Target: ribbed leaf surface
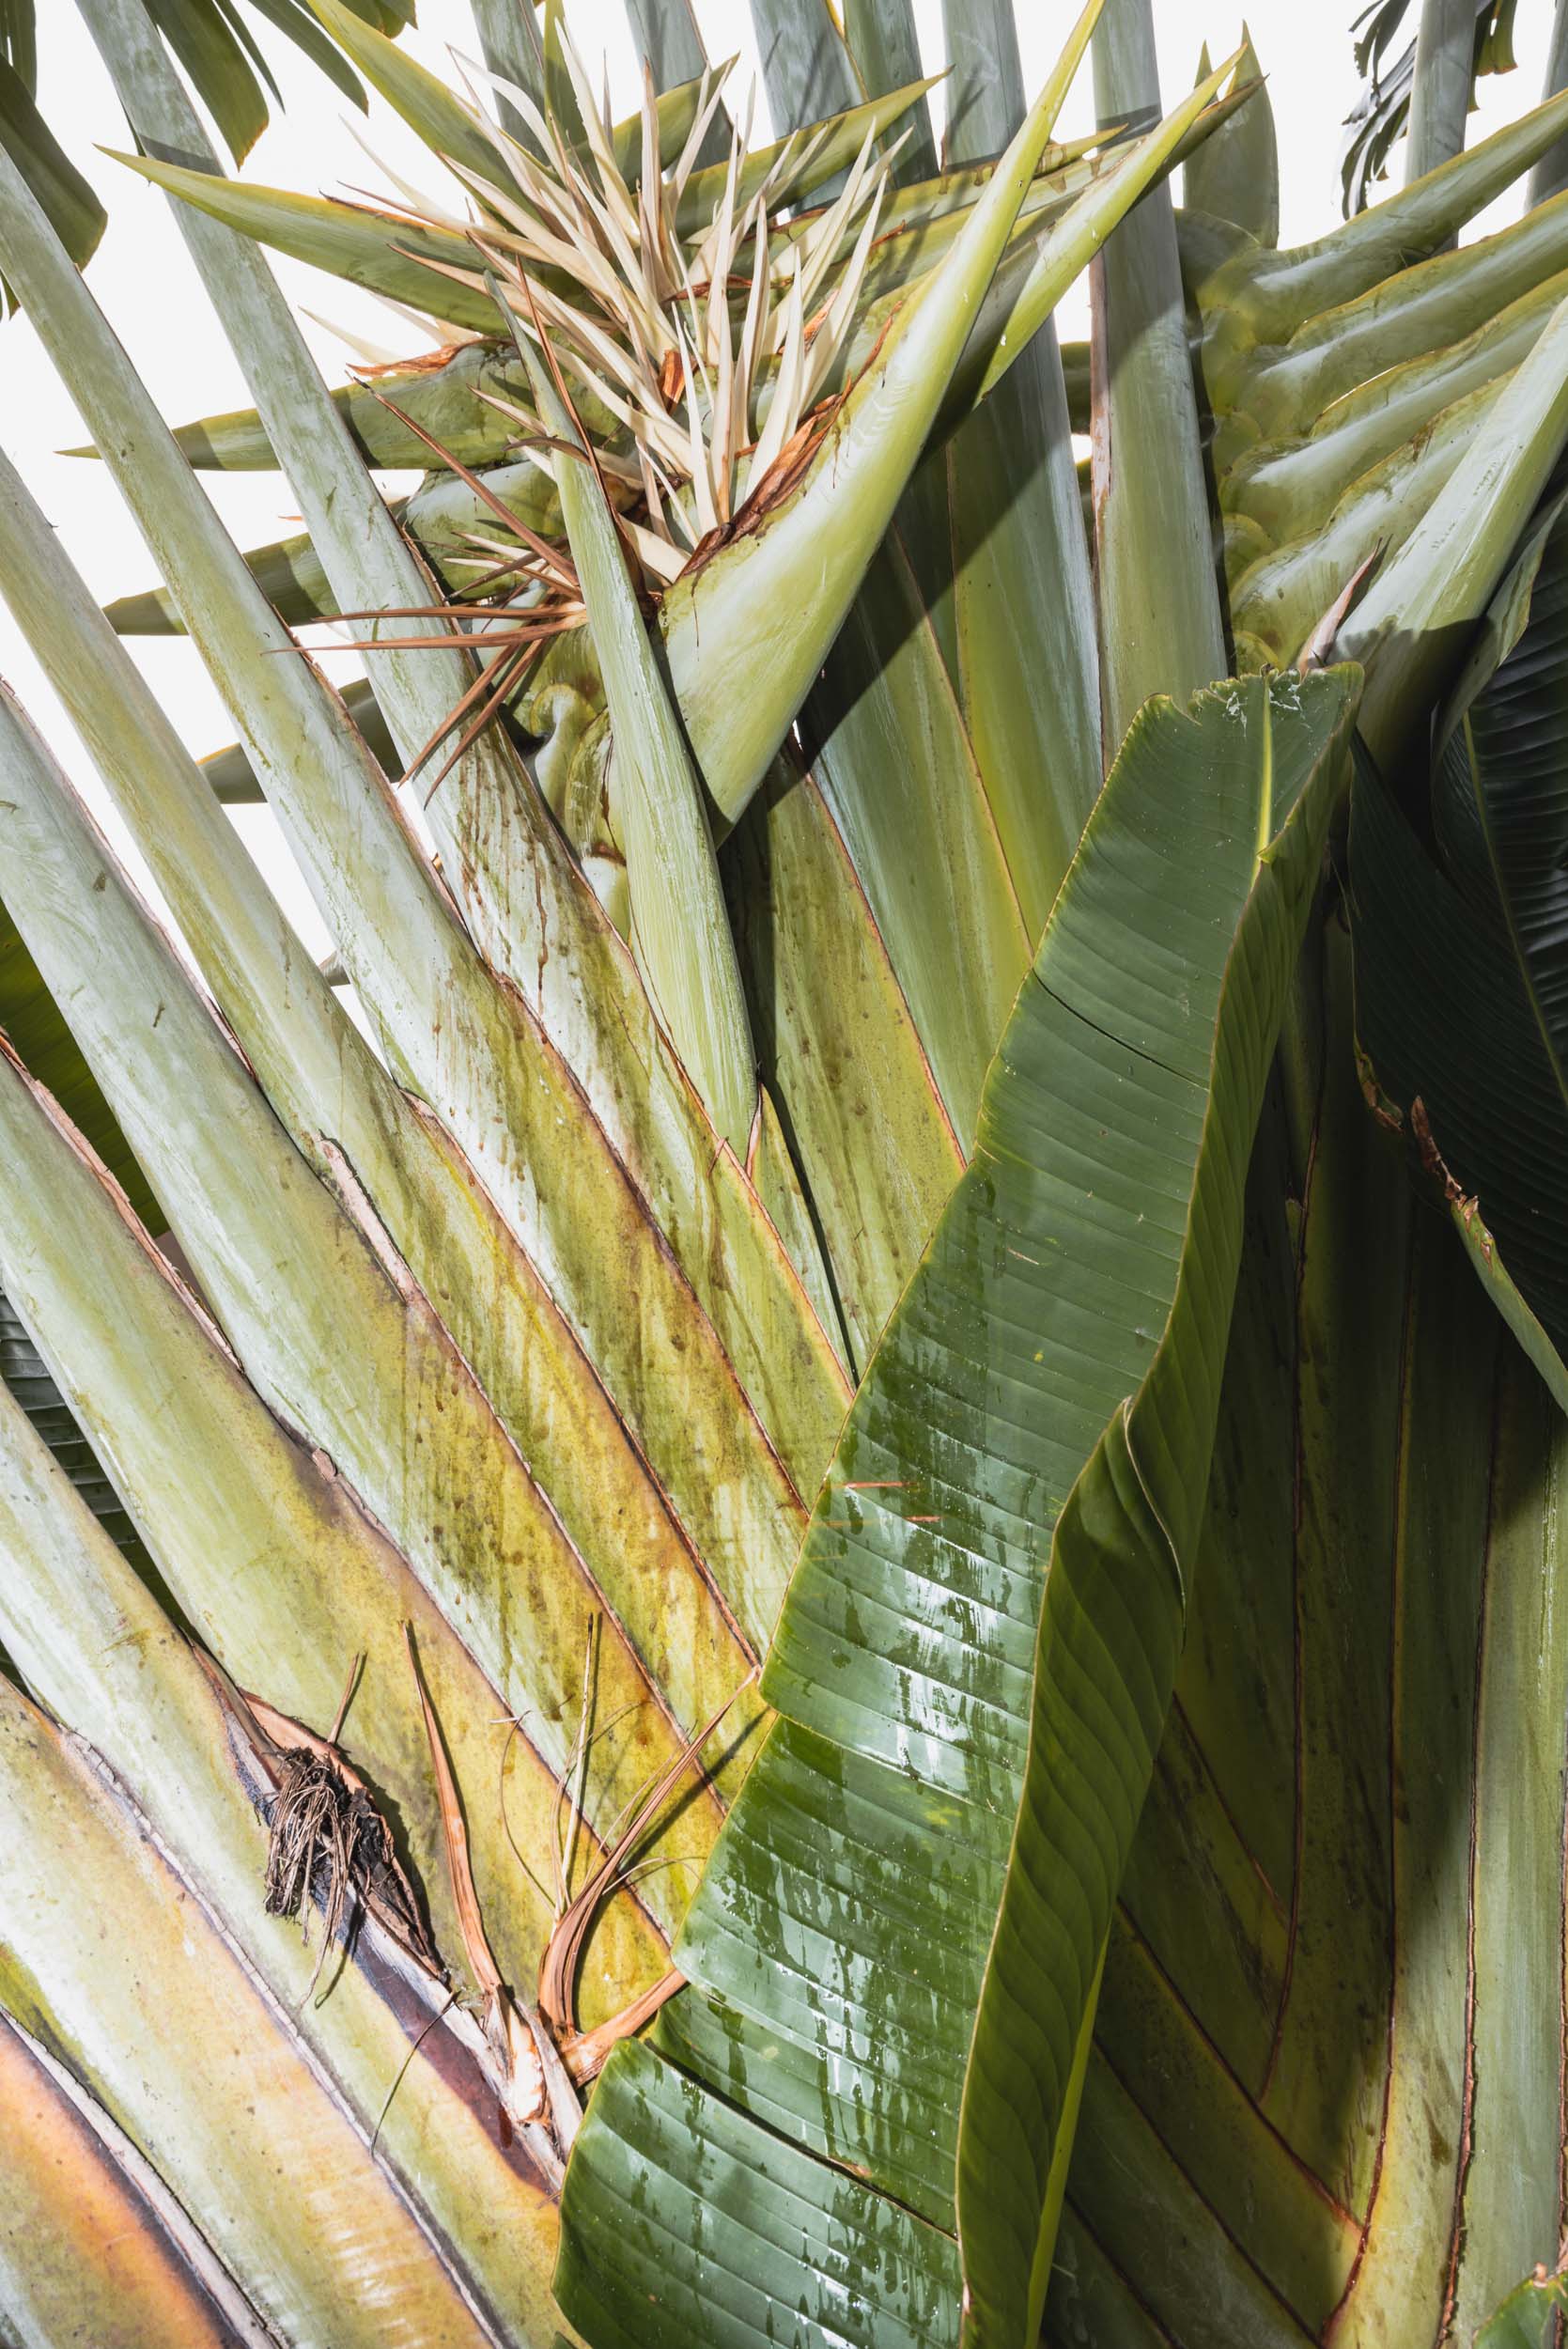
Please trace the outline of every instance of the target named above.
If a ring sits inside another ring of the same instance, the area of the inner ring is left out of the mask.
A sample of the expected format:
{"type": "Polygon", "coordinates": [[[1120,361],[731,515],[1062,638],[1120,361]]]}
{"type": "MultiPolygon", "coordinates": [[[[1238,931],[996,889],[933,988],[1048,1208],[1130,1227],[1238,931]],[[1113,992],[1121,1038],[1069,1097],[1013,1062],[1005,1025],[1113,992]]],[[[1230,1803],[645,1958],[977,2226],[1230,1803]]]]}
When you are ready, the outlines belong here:
{"type": "MultiPolygon", "coordinates": [[[[1119,1871],[1158,1733],[1180,1636],[1186,1552],[1204,1482],[1248,1141],[1331,802],[1350,686],[1335,676],[1224,689],[1141,717],[1097,806],[986,1082],[975,1155],[873,1361],[814,1518],[771,1651],[764,1686],[782,1713],[724,1828],[677,1949],[698,1987],[665,2011],[659,2044],[684,2077],[705,2082],[767,2127],[819,2155],[817,2192],[839,2214],[854,2170],[857,2223],[870,2225],[873,2190],[951,2232],[961,2092],[974,2024],[1041,2108],[1064,2092],[1119,1871]],[[1143,1387],[1133,1510],[1164,1509],[1170,1540],[1102,1530],[1105,1426],[1131,1470],[1121,1406],[1143,1387]],[[994,1930],[1025,1937],[1033,2015],[1062,2025],[1043,2053],[986,1964],[994,1930]],[[1052,1527],[1090,1460],[1095,1468],[1046,1573],[1052,1527]],[[1044,1852],[1045,1928],[1024,1911],[1044,1852]],[[1115,1560],[1138,1579],[1135,1601],[1100,1579],[1115,1560]],[[1066,1786],[1052,1764],[1063,1744],[1085,1775],[1066,1786]],[[1118,1729],[1092,1753],[1081,1739],[1101,1716],[1118,1729]]],[[[629,2164],[608,2119],[644,2055],[616,2058],[568,2177],[559,2293],[592,2336],[584,2293],[625,2326],[661,2271],[694,2285],[703,2271],[702,2232],[673,2226],[658,2172],[675,2170],[674,2203],[705,2174],[700,2114],[674,2155],[633,2135],[629,2164]]],[[[988,2172],[1002,2236],[970,2205],[979,2248],[968,2287],[1029,2291],[1059,2102],[1038,2144],[1029,2130],[988,2172]],[[1023,2217],[1021,2274],[1005,2240],[1023,2217]]],[[[806,2254],[756,2302],[707,2309],[699,2341],[750,2343],[786,2308],[825,2325],[832,2296],[822,2265],[806,2254]]],[[[963,2123],[972,2144],[1018,2124],[994,2072],[963,2123]]],[[[701,2093],[677,2082],[644,2092],[660,2110],[701,2093]]],[[[952,2302],[933,2338],[956,2338],[952,2302]]]]}

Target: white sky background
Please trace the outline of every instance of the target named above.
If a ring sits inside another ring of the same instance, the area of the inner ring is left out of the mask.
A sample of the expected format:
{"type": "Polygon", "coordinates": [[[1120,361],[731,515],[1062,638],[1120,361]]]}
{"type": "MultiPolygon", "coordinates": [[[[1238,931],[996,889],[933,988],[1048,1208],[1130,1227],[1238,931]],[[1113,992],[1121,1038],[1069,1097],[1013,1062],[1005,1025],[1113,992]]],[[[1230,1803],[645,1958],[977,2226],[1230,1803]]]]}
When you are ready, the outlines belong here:
{"type": "MultiPolygon", "coordinates": [[[[96,150],[131,144],[106,74],[70,0],[39,0],[41,105],[103,197],[110,225],[89,272],[90,286],[171,423],[249,405],[245,386],[161,194],[96,150]]],[[[97,463],[56,453],[86,436],[24,319],[0,327],[0,437],[101,600],[153,583],[152,564],[111,482],[97,463]]],[[[1357,0],[1250,0],[1249,16],[1280,129],[1283,243],[1325,233],[1338,218],[1340,126],[1357,89],[1347,26],[1357,0]]],[[[418,185],[434,187],[431,159],[385,105],[373,97],[367,123],[286,41],[261,34],[287,100],[243,167],[252,180],[318,193],[382,184],[348,124],[352,119],[378,156],[418,185]]],[[[411,330],[355,288],[272,256],[295,306],[333,324],[303,323],[330,381],[343,381],[349,352],[334,324],[403,354],[412,346],[411,330]]],[[[233,731],[194,650],[181,640],[132,640],[132,648],[164,706],[198,756],[227,743],[233,731]]],[[[1219,56],[1238,38],[1234,0],[1155,0],[1166,105],[1192,85],[1202,40],[1219,56]]],[[[4,605],[0,605],[0,668],[101,814],[104,803],[86,756],[4,605]]],[[[1518,71],[1484,82],[1471,142],[1537,100],[1551,13],[1547,0],[1521,0],[1515,35],[1518,71]]],[[[636,108],[639,72],[620,0],[571,0],[569,22],[593,75],[604,54],[617,117],[636,108]]],[[[262,544],[298,527],[279,475],[201,475],[241,546],[262,544]]],[[[265,809],[235,811],[238,827],[317,956],[329,942],[265,809]]],[[[428,66],[448,72],[450,51],[478,54],[468,0],[419,0],[419,28],[403,42],[428,66]]],[[[1026,89],[1038,86],[1078,8],[1074,0],[1018,0],[1026,89]]],[[[694,0],[709,56],[739,53],[738,87],[754,72],[756,53],[745,0],[694,0]]],[[[940,0],[914,0],[929,69],[940,62],[940,0]]],[[[1063,117],[1063,136],[1094,126],[1087,68],[1063,117]]],[[[1087,331],[1081,286],[1058,315],[1065,337],[1087,331]]],[[[1480,224],[1492,229],[1519,209],[1514,197],[1480,224]]],[[[355,673],[351,658],[330,664],[340,677],[355,673]]]]}

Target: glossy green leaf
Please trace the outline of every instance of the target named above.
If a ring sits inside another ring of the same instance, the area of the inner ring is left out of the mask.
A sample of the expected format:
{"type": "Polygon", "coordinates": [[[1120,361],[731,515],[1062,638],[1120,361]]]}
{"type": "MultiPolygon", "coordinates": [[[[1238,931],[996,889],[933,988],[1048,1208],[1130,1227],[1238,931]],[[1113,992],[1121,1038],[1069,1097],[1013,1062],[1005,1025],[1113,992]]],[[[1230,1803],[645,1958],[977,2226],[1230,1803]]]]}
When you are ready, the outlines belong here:
{"type": "Polygon", "coordinates": [[[0,143],[25,178],[74,263],[84,267],[96,250],[107,218],[94,190],[71,162],[37,106],[27,80],[7,57],[0,54],[0,143]]]}
{"type": "Polygon", "coordinates": [[[1244,1165],[1266,1081],[1270,1044],[1284,1013],[1343,764],[1354,689],[1342,672],[1315,708],[1272,687],[1221,706],[1264,737],[1246,751],[1264,767],[1252,847],[1257,859],[1220,986],[1211,1058],[1177,1056],[1173,1033],[1133,982],[1109,990],[1149,1050],[1157,1035],[1159,1063],[1205,1074],[1210,1089],[1193,1174],[1182,1260],[1160,1342],[1137,1392],[1112,1419],[1068,1498],[1053,1534],[1034,1662],[1032,1711],[1022,1797],[970,2051],[958,2142],[958,2220],[969,2299],[965,2333],[975,2341],[1032,2341],[1044,2307],[1081,2040],[1094,2010],[1093,1976],[1174,1680],[1214,1440],[1223,1350],[1241,1244],[1244,1165]]]}
{"type": "Polygon", "coordinates": [[[1545,2349],[1568,2300],[1568,2278],[1560,2269],[1549,2274],[1543,2263],[1510,2295],[1476,2334],[1476,2349],[1545,2349]]]}
{"type": "Polygon", "coordinates": [[[769,2341],[792,2320],[800,2339],[842,2341],[847,2349],[944,2349],[953,2341],[959,2283],[955,2249],[949,2237],[893,2201],[869,2192],[847,2170],[831,2170],[737,2108],[722,2077],[716,2091],[634,2042],[612,2058],[575,2148],[574,2193],[583,2201],[566,2214],[556,2294],[593,2349],[665,2349],[665,2344],[769,2341]],[[681,2254],[683,2244],[702,2245],[700,2263],[681,2254]]]}
{"type": "MultiPolygon", "coordinates": [[[[856,2224],[876,2225],[871,2189],[896,2199],[898,2243],[926,2240],[911,2213],[952,2232],[955,2163],[970,2318],[1022,2342],[1054,2139],[1119,1870],[1153,1756],[1174,1665],[1240,1227],[1239,1175],[1337,786],[1352,686],[1340,672],[1322,680],[1220,688],[1185,710],[1157,703],[1140,720],[1093,817],[989,1079],[976,1154],[874,1357],[814,1519],[769,1656],[764,1688],[782,1713],[730,1815],[677,1948],[696,1989],[666,2008],[658,2041],[675,2077],[646,2087],[647,2057],[615,2059],[608,2075],[638,2116],[625,2137],[585,2133],[568,2176],[559,2291],[589,2335],[604,2308],[626,2338],[655,2261],[693,2281],[681,2201],[706,2176],[699,2112],[649,2168],[644,2115],[701,2097],[677,2076],[691,2073],[751,2115],[743,2144],[786,2137],[819,2159],[816,2208],[844,2223],[849,2169],[856,2224]],[[1009,1864],[1010,1844],[1039,1833],[1052,1738],[1038,1731],[1038,1707],[1089,1776],[1064,1804],[1019,1968],[986,1961],[1015,1936],[1028,1854],[1009,1864]],[[1144,1564],[1124,1527],[1098,1551],[1090,1543],[1107,1420],[1169,1522],[1144,1564]],[[1049,1969],[1027,2029],[1001,2003],[1032,1966],[1049,1969]],[[1112,1557],[1148,1586],[1127,1611],[1094,1579],[1112,1557]],[[1041,2122],[997,2153],[1012,2083],[1041,2122]],[[980,2044],[1006,2056],[959,2095],[978,2006],[980,2044]],[[1082,1704],[1118,1735],[1087,1750],[1070,1725],[1082,1704]]],[[[766,2332],[770,2309],[824,2317],[829,2286],[780,2211],[778,2240],[795,2254],[756,2300],[708,2304],[697,2340],[737,2343],[766,2332]]],[[[956,2339],[952,2299],[910,2338],[956,2339]]]]}

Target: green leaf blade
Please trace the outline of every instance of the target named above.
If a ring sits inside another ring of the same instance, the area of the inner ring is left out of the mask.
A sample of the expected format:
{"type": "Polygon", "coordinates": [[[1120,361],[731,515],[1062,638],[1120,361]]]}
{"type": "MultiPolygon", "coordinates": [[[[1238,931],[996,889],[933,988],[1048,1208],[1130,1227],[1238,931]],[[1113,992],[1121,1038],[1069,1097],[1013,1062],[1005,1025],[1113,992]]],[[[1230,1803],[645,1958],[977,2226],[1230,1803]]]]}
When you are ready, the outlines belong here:
{"type": "Polygon", "coordinates": [[[957,2278],[951,2242],[840,2172],[825,2209],[820,2209],[821,2169],[635,2043],[614,2051],[573,2154],[587,2191],[565,2218],[556,2291],[596,2349],[686,2349],[696,2340],[725,2349],[751,2349],[772,2337],[773,2312],[794,2294],[802,2264],[817,2280],[816,2307],[832,2310],[833,2337],[848,2349],[945,2349],[957,2278]],[[701,2289],[671,2269],[670,2233],[702,2236],[706,2246],[701,2289]],[[687,2187],[679,2170],[693,2134],[706,2147],[701,2188],[687,2187]],[[616,2214],[613,2225],[594,2218],[595,2205],[616,2214]],[[680,2198],[666,2226],[673,2186],[680,2198]]]}
{"type": "Polygon", "coordinates": [[[28,183],[75,265],[83,268],[97,248],[106,224],[106,215],[91,185],[74,166],[36,105],[27,81],[0,54],[0,142],[28,183]]]}
{"type": "MultiPolygon", "coordinates": [[[[1063,2174],[1054,2120],[1068,2116],[1110,1905],[1158,1737],[1181,1633],[1183,1579],[1203,1492],[1238,1236],[1247,1146],[1336,787],[1353,687],[1344,674],[1231,688],[1145,712],[1095,810],[987,1082],[976,1153],[872,1362],[809,1531],[766,1671],[765,1692],[783,1710],[725,1826],[676,1948],[677,1962],[702,1990],[665,2013],[657,2044],[676,2063],[828,2163],[821,2193],[849,2170],[950,2232],[955,2163],[962,2229],[970,2108],[957,2107],[977,2008],[1017,2092],[1040,2116],[1055,2060],[1052,2125],[1013,2140],[1004,2166],[980,2160],[980,2250],[964,2236],[970,2317],[997,2289],[1017,2300],[973,2338],[1026,2341],[1063,2174]],[[1062,1738],[1076,1742],[1079,1798],[1056,1805],[1047,1917],[1030,1920],[1031,2013],[1049,2018],[1043,2043],[987,2024],[993,1924],[1017,1937],[1008,1852],[1030,1752],[1032,1690],[1062,1738]],[[1118,1592],[1106,1561],[1128,1569],[1127,1519],[1140,1530],[1144,1609],[1118,1592]],[[1062,1505],[1089,1487],[1061,1532],[1048,1575],[1042,1547],[1062,1505]],[[1041,1595],[1060,1574],[1061,1597],[1037,1634],[1041,1595]],[[1070,1727],[1075,1693],[1094,1735],[1070,1727]],[[1112,1529],[1095,1548],[1094,1512],[1112,1529]]],[[[567,2226],[603,2225],[591,2164],[567,2178],[567,2226]]],[[[819,2285],[800,2269],[772,2304],[826,2318],[819,2285]]],[[[740,2340],[715,2315],[697,2341],[740,2340]]],[[[955,2339],[959,2311],[950,2304],[939,2339],[955,2339]]]]}

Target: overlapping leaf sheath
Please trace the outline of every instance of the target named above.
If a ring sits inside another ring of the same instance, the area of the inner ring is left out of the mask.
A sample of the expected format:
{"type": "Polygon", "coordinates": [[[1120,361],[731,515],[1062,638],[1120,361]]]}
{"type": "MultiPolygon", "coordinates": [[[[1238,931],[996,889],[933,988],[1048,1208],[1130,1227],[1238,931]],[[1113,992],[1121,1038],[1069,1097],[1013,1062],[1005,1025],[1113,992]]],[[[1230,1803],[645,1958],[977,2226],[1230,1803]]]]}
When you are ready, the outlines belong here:
{"type": "Polygon", "coordinates": [[[768,1658],[766,1692],[782,1712],[730,1817],[677,1946],[694,1987],[664,2010],[653,2046],[613,2058],[577,2150],[563,2215],[562,2304],[595,2342],[762,2340],[784,2310],[827,2318],[851,2341],[957,2340],[960,2234],[972,2339],[1032,2340],[1054,2215],[1050,2163],[1118,1875],[1152,1758],[1175,1663],[1234,1272],[1246,1152],[1342,766],[1353,686],[1346,674],[1219,688],[1183,709],[1155,703],[1137,723],[1091,821],[988,1078],[977,1150],[871,1363],[816,1511],[768,1658]]]}
{"type": "Polygon", "coordinates": [[[1534,347],[1568,286],[1568,209],[1548,201],[1495,236],[1454,252],[1444,249],[1462,226],[1531,167],[1560,135],[1568,101],[1556,98],[1311,245],[1271,252],[1234,227],[1192,212],[1179,226],[1184,276],[1203,325],[1196,357],[1213,425],[1213,470],[1224,528],[1223,568],[1232,639],[1244,664],[1294,659],[1315,623],[1360,566],[1379,551],[1386,561],[1408,537],[1489,419],[1514,370],[1534,347]]]}
{"type": "MultiPolygon", "coordinates": [[[[431,2279],[442,2269],[483,2312],[481,2326],[516,2325],[529,2341],[550,2340],[547,2278],[553,2166],[522,2140],[508,2158],[494,2129],[493,2087],[477,2066],[478,2028],[447,1988],[351,1907],[357,1963],[330,1954],[319,1997],[321,1923],[269,1915],[258,1895],[271,1781],[241,1729],[242,1714],[81,1505],[8,1395],[0,1390],[0,1534],[7,1561],[0,1634],[14,1669],[69,1733],[38,1726],[33,1739],[92,1793],[96,1865],[66,1804],[54,1802],[55,1864],[8,1844],[4,2001],[85,2083],[77,2109],[114,2113],[100,2168],[135,2201],[151,2194],[153,2219],[178,2219],[178,2248],[224,2303],[276,2292],[275,2229],[291,2198],[304,2211],[303,2257],[317,2269],[302,2322],[328,2323],[332,2292],[358,2289],[332,2265],[318,2234],[357,2173],[365,2206],[405,2215],[432,2243],[431,2279]],[[359,2157],[312,2176],[286,2164],[265,2216],[242,2191],[213,2211],[197,2164],[217,2151],[230,2175],[259,2156],[244,2113],[266,2048],[305,2103],[335,2104],[344,2145],[375,2139],[381,2177],[359,2157]],[[233,2037],[213,2034],[185,2004],[156,1932],[124,1896],[128,1880],[165,1911],[187,1970],[249,1976],[233,2037]],[[113,1943],[125,1958],[118,1980],[94,1974],[94,1946],[113,1943]],[[477,2192],[505,2223],[474,2231],[469,2217],[477,2192]]],[[[208,1514],[212,1570],[176,1573],[181,1596],[198,1623],[223,1607],[228,1653],[293,1704],[311,1704],[309,1644],[322,1616],[356,1629],[394,1595],[373,1550],[330,1533],[331,1493],[317,1506],[321,1556],[340,1583],[326,1608],[290,1567],[290,1546],[310,1531],[309,1509],[267,1511],[229,1479],[233,1529],[208,1514]],[[269,1656],[247,1629],[279,1606],[269,1656]]],[[[6,2304],[86,2310],[115,2269],[112,2244],[63,2276],[39,2244],[8,2232],[6,2304]]],[[[474,1746],[440,1629],[423,1617],[420,1646],[461,1763],[470,1767],[474,1746]]],[[[379,1768],[405,1684],[361,1681],[351,1744],[379,1768]]],[[[35,1765],[7,1778],[1,1834],[47,1833],[51,1801],[35,1765]]],[[[127,1314],[149,1374],[169,1377],[178,1361],[166,1334],[127,1314]]],[[[474,1843],[494,1915],[505,1921],[490,1832],[481,1814],[474,1843]]],[[[26,2202],[27,2129],[19,2120],[20,2145],[8,2135],[8,2178],[26,2202]]],[[[409,1781],[400,1814],[413,1847],[425,1841],[417,1780],[409,1781]]],[[[151,1513],[163,1556],[179,1512],[151,1513]]],[[[165,1386],[189,1428],[189,1389],[165,1386]]],[[[53,2229],[73,2224],[70,2205],[54,2214],[53,2229]]]]}
{"type": "Polygon", "coordinates": [[[1178,1695],[1112,1928],[1046,2327],[1049,2341],[1292,2344],[1470,2339],[1519,2276],[1557,2259],[1561,2229],[1560,2064],[1563,1974],[1564,1686],[1561,1413],[1491,1308],[1446,1217],[1410,1194],[1403,1144],[1367,1116],[1350,1051],[1349,942],[1334,910],[1310,957],[1280,1095],[1256,1161],[1211,1497],[1178,1695]]]}
{"type": "Polygon", "coordinates": [[[364,2132],[313,2070],[287,2015],[274,2009],[150,1843],[126,1831],[124,1802],[47,1717],[8,1682],[0,1685],[0,1844],[10,1891],[0,1964],[0,1994],[27,2030],[92,2075],[109,2115],[134,2139],[182,2206],[198,2208],[212,2252],[257,2319],[249,2338],[331,2339],[349,2347],[385,2340],[383,2306],[391,2302],[410,2341],[476,2348],[495,2337],[434,2240],[372,2157],[364,2132]],[[180,2061],[156,2063],[148,2059],[178,2019],[180,2061]],[[246,2084],[244,2127],[234,2125],[238,2077],[246,2084]]]}

